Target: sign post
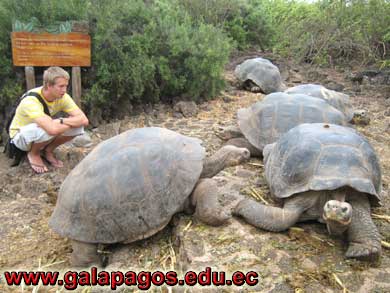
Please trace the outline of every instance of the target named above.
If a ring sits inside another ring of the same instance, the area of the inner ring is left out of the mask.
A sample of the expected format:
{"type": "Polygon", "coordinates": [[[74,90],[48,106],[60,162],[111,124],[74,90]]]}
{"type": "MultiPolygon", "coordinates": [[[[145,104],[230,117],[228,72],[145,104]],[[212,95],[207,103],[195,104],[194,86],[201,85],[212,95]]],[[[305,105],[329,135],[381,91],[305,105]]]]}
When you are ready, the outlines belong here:
{"type": "Polygon", "coordinates": [[[35,79],[33,66],[59,66],[72,67],[72,95],[79,107],[81,103],[81,73],[80,66],[91,66],[91,40],[88,34],[72,32],[56,34],[46,33],[18,32],[11,32],[13,63],[16,66],[25,66],[27,89],[35,88],[35,79]]]}
{"type": "Polygon", "coordinates": [[[36,87],[35,80],[35,78],[34,67],[30,66],[26,66],[25,68],[26,82],[27,90],[29,90],[36,87]]]}

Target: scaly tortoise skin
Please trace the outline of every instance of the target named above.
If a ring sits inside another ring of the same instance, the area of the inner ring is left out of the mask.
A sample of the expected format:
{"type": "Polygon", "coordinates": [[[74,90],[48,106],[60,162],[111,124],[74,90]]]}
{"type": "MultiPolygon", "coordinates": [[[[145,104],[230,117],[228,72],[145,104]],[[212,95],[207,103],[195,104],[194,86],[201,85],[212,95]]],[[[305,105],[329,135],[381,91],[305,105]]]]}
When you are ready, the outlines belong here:
{"type": "Polygon", "coordinates": [[[292,226],[298,221],[315,220],[326,223],[329,233],[337,235],[346,234],[349,244],[346,257],[356,258],[364,260],[376,260],[380,257],[381,249],[380,235],[370,216],[370,205],[376,206],[380,203],[381,183],[381,171],[378,159],[375,152],[367,140],[352,128],[331,124],[316,123],[312,124],[302,124],[292,129],[281,137],[277,142],[266,146],[264,150],[265,168],[266,179],[273,197],[284,202],[283,208],[262,205],[247,199],[240,202],[236,208],[235,214],[242,216],[250,223],[260,228],[272,231],[282,231],[292,226]]]}
{"type": "Polygon", "coordinates": [[[100,261],[97,251],[97,244],[106,244],[122,242],[126,243],[149,237],[165,227],[175,213],[179,212],[190,206],[196,206],[196,215],[205,222],[212,225],[219,225],[228,219],[228,215],[219,209],[215,185],[212,179],[202,179],[211,177],[227,166],[238,164],[250,157],[247,149],[229,148],[221,148],[213,157],[205,158],[205,151],[199,139],[191,138],[163,128],[151,127],[130,130],[102,142],[71,171],[61,186],[56,206],[49,223],[52,229],[61,235],[72,239],[73,250],[72,263],[76,266],[86,266],[100,261]]]}

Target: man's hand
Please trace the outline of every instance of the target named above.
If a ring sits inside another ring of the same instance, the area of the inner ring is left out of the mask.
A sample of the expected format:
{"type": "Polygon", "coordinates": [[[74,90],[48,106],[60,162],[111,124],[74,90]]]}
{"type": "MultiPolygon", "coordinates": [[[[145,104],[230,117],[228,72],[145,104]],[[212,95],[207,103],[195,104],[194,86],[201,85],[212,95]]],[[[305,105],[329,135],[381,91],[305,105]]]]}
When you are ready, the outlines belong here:
{"type": "Polygon", "coordinates": [[[36,123],[50,135],[55,136],[59,135],[63,133],[71,128],[75,128],[88,125],[88,120],[84,113],[79,109],[77,109],[69,113],[70,116],[66,118],[63,118],[63,124],[60,123],[60,119],[52,119],[50,116],[46,115],[35,119],[35,123],[36,123]]]}
{"type": "Polygon", "coordinates": [[[86,116],[83,112],[82,110],[78,109],[75,110],[69,113],[69,117],[65,118],[63,118],[63,124],[70,126],[74,128],[83,126],[87,126],[89,122],[86,116]]]}
{"type": "Polygon", "coordinates": [[[65,124],[61,124],[59,120],[60,119],[52,119],[49,115],[45,115],[43,116],[35,119],[35,123],[37,123],[39,127],[40,127],[46,131],[49,135],[54,136],[60,135],[71,128],[71,126],[65,124]]]}

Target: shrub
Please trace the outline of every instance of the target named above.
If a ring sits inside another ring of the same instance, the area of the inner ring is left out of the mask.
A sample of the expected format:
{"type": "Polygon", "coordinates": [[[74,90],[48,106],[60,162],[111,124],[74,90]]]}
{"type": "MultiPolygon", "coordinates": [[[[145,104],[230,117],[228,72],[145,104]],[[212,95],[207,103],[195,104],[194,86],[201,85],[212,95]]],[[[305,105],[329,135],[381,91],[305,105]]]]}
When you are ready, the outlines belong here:
{"type": "Polygon", "coordinates": [[[91,71],[93,77],[90,81],[90,90],[87,96],[88,104],[106,105],[114,111],[124,101],[148,103],[163,100],[168,101],[173,97],[180,95],[195,100],[215,95],[223,86],[221,74],[231,49],[230,41],[220,30],[210,25],[199,23],[194,23],[185,11],[178,10],[168,1],[155,1],[151,5],[139,0],[129,2],[116,0],[109,3],[105,1],[97,1],[99,5],[94,5],[90,12],[90,21],[96,25],[92,26],[93,48],[93,67],[91,71]]]}
{"type": "Polygon", "coordinates": [[[28,22],[34,17],[38,22],[44,26],[51,24],[58,21],[86,19],[87,3],[90,1],[82,0],[69,0],[65,1],[53,0],[21,0],[17,1],[5,0],[0,0],[0,112],[4,113],[6,106],[14,103],[14,101],[22,95],[24,91],[23,87],[25,83],[23,79],[23,68],[13,67],[12,62],[12,54],[10,37],[13,21],[17,20],[21,21],[28,22]]]}
{"type": "Polygon", "coordinates": [[[24,84],[21,80],[17,81],[16,72],[20,72],[19,76],[23,76],[23,68],[17,69],[12,67],[10,42],[9,37],[12,27],[12,22],[17,19],[22,22],[31,22],[34,16],[33,23],[47,27],[60,21],[77,20],[88,20],[92,39],[92,67],[83,69],[84,102],[88,109],[105,106],[104,114],[108,117],[114,116],[117,109],[124,103],[155,102],[159,100],[168,100],[179,95],[196,100],[214,96],[223,86],[222,71],[232,48],[232,42],[220,29],[208,24],[193,21],[186,11],[178,10],[174,2],[167,0],[144,1],[140,0],[71,0],[67,1],[49,0],[24,0],[18,1],[0,0],[0,73],[0,107],[7,104],[12,95],[14,99],[24,92],[18,84],[24,84]]]}
{"type": "Polygon", "coordinates": [[[194,19],[223,29],[236,43],[239,49],[244,49],[250,47],[258,47],[264,49],[271,45],[271,37],[273,33],[269,18],[264,9],[263,1],[259,0],[239,0],[235,1],[227,0],[177,0],[179,6],[183,7],[194,19]]]}
{"type": "Polygon", "coordinates": [[[325,0],[311,3],[296,1],[272,0],[264,0],[264,6],[267,12],[271,17],[271,24],[276,30],[274,42],[276,51],[283,54],[292,56],[311,63],[324,64],[348,62],[352,60],[357,60],[361,63],[366,63],[381,59],[388,58],[388,51],[390,47],[390,42],[386,37],[389,32],[390,18],[390,3],[386,0],[343,0],[339,1],[325,0]]]}

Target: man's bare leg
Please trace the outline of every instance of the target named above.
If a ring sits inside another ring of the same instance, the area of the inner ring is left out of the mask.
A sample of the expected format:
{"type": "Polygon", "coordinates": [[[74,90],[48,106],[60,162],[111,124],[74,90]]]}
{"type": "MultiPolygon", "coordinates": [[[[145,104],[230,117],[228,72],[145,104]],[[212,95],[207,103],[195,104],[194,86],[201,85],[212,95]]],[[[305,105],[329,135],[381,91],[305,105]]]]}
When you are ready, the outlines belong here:
{"type": "Polygon", "coordinates": [[[31,150],[27,153],[27,157],[30,164],[32,168],[35,172],[39,174],[44,173],[48,171],[48,169],[42,160],[41,155],[40,157],[40,152],[44,147],[50,143],[50,141],[44,141],[46,142],[36,143],[32,143],[31,148],[31,150]]]}
{"type": "Polygon", "coordinates": [[[62,135],[58,136],[45,147],[44,152],[44,156],[47,161],[55,168],[59,168],[63,167],[63,162],[59,160],[55,157],[53,152],[55,148],[73,139],[75,137],[73,136],[60,136],[62,135]]]}

